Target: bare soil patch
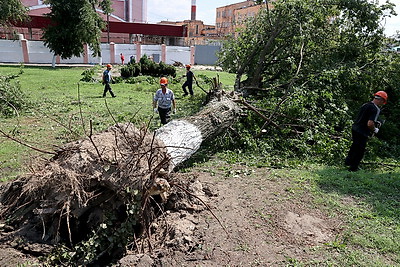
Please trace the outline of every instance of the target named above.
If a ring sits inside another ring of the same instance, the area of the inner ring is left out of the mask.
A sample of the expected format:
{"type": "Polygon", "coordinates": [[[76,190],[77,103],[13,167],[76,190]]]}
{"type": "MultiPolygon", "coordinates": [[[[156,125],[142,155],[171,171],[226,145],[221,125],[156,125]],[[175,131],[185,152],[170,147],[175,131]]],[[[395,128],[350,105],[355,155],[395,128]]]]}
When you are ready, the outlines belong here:
{"type": "MultiPolygon", "coordinates": [[[[288,189],[291,185],[290,177],[275,179],[268,168],[255,169],[250,175],[246,175],[240,166],[229,166],[240,174],[226,177],[224,173],[212,175],[208,172],[194,170],[190,173],[178,174],[180,180],[190,181],[196,189],[193,193],[204,199],[221,222],[223,227],[201,203],[175,211],[169,211],[157,220],[156,225],[167,223],[170,229],[169,239],[160,247],[155,250],[151,257],[134,255],[126,258],[135,258],[138,266],[286,266],[287,259],[306,260],[324,259],[324,255],[313,248],[333,240],[340,231],[340,220],[329,218],[311,205],[312,198],[306,195],[300,199],[294,197],[288,189]],[[150,259],[151,265],[140,265],[142,260],[148,264],[150,259]]],[[[135,266],[127,264],[123,259],[120,266],[135,266]]]]}

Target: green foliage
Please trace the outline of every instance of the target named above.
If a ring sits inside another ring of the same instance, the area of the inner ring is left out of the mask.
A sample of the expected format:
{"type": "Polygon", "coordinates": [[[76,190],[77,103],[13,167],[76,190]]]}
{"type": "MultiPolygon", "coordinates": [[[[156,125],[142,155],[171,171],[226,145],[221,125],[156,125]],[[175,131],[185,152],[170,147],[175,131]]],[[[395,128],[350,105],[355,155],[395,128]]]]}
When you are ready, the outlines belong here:
{"type": "Polygon", "coordinates": [[[398,121],[399,111],[399,55],[388,51],[382,27],[380,23],[387,11],[392,11],[393,4],[378,5],[369,1],[351,1],[333,0],[328,6],[325,1],[297,0],[275,1],[273,9],[264,9],[253,19],[249,20],[246,27],[239,31],[234,40],[228,40],[219,54],[219,64],[224,70],[238,74],[234,90],[241,91],[245,88],[260,88],[257,97],[250,89],[243,93],[261,112],[268,120],[252,115],[241,121],[239,128],[240,138],[235,138],[229,146],[242,149],[255,146],[266,148],[266,152],[295,157],[317,156],[323,160],[341,162],[349,142],[351,123],[361,105],[369,100],[373,93],[379,90],[387,90],[391,100],[382,111],[381,115],[387,120],[388,129],[380,134],[376,147],[384,146],[386,141],[391,147],[389,154],[393,155],[399,151],[400,143],[397,137],[392,138],[390,135],[398,132],[400,125],[398,121]],[[262,129],[267,132],[259,134],[262,129]],[[255,97],[247,96],[248,92],[255,97]]]}
{"type": "Polygon", "coordinates": [[[7,117],[11,116],[16,115],[25,107],[26,103],[24,95],[21,90],[19,83],[13,83],[9,82],[17,76],[0,76],[0,116],[7,117]]]}
{"type": "Polygon", "coordinates": [[[80,80],[80,81],[89,82],[93,82],[96,80],[93,77],[95,73],[95,69],[93,68],[89,68],[83,71],[81,75],[83,76],[80,80]]]}
{"type": "Polygon", "coordinates": [[[0,3],[0,26],[10,26],[11,22],[21,22],[27,20],[28,18],[27,14],[28,10],[21,2],[20,0],[1,0],[0,3]]]}
{"type": "Polygon", "coordinates": [[[115,10],[111,8],[112,4],[111,0],[100,0],[99,6],[100,6],[103,12],[103,13],[108,15],[112,13],[115,10]]]}
{"type": "Polygon", "coordinates": [[[168,65],[163,62],[161,62],[158,64],[149,59],[145,54],[140,60],[139,63],[135,63],[134,59],[121,69],[121,77],[128,78],[132,77],[136,77],[140,75],[148,75],[156,77],[166,76],[175,77],[176,73],[175,67],[168,65]]]}
{"type": "Polygon", "coordinates": [[[121,256],[129,242],[133,240],[134,236],[134,233],[140,231],[140,195],[138,191],[130,192],[127,190],[131,197],[126,196],[126,201],[127,199],[125,214],[122,215],[123,218],[121,222],[121,215],[113,214],[109,214],[105,220],[99,225],[97,229],[93,230],[89,236],[71,248],[64,245],[59,246],[46,258],[46,263],[52,266],[59,266],[63,265],[72,266],[86,266],[100,263],[103,265],[115,258],[118,254],[121,256]]]}
{"type": "Polygon", "coordinates": [[[43,38],[46,45],[54,54],[59,55],[64,59],[74,56],[79,57],[84,51],[83,44],[88,44],[93,52],[93,56],[100,56],[100,40],[101,30],[104,28],[105,24],[99,14],[96,12],[95,7],[99,2],[96,0],[46,0],[46,4],[50,4],[51,11],[48,15],[52,22],[48,27],[44,29],[44,33],[43,38]]]}
{"type": "Polygon", "coordinates": [[[134,63],[128,63],[127,65],[121,68],[121,77],[125,78],[134,77],[138,77],[141,72],[141,68],[140,64],[134,63]]]}
{"type": "Polygon", "coordinates": [[[168,65],[163,62],[157,63],[151,60],[145,55],[140,59],[139,63],[134,63],[134,59],[121,69],[121,76],[125,78],[134,77],[141,75],[147,75],[155,77],[168,76],[172,77],[176,77],[176,70],[174,66],[168,65]]]}

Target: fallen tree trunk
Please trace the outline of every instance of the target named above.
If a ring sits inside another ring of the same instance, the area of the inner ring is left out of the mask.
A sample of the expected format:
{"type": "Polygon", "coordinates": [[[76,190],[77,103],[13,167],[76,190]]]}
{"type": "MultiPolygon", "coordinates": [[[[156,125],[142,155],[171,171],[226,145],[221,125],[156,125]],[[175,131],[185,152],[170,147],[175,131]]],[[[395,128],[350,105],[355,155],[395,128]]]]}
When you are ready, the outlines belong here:
{"type": "Polygon", "coordinates": [[[215,99],[208,104],[205,108],[195,115],[181,120],[175,120],[158,129],[156,132],[156,137],[164,143],[171,158],[171,164],[168,170],[171,170],[178,165],[191,157],[199,148],[202,142],[212,139],[230,127],[237,119],[240,109],[238,105],[229,98],[225,97],[219,100],[215,99]]]}
{"type": "Polygon", "coordinates": [[[154,215],[148,197],[168,191],[168,174],[176,166],[186,160],[197,151],[203,141],[214,137],[232,125],[239,111],[238,106],[228,98],[219,95],[218,99],[212,101],[200,112],[194,116],[181,120],[173,121],[162,127],[152,134],[146,129],[137,129],[130,124],[118,124],[103,132],[63,146],[54,157],[31,173],[19,178],[8,184],[0,198],[0,218],[6,220],[15,229],[15,233],[31,241],[52,244],[63,243],[76,248],[76,244],[87,242],[95,238],[100,245],[94,248],[95,252],[91,253],[89,258],[75,253],[77,264],[91,264],[105,258],[115,257],[114,253],[120,253],[132,236],[146,230],[154,215]],[[109,236],[113,236],[111,242],[109,236]]]}

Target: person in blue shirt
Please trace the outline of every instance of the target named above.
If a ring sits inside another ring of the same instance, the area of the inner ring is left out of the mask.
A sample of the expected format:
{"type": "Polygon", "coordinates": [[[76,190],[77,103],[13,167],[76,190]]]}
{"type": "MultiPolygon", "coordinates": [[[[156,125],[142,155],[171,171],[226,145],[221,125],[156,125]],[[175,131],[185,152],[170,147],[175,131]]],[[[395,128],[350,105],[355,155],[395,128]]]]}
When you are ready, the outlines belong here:
{"type": "Polygon", "coordinates": [[[113,93],[113,92],[111,88],[110,83],[112,83],[112,79],[111,72],[112,65],[111,64],[107,64],[107,68],[103,73],[102,79],[102,83],[105,85],[103,95],[103,97],[106,97],[106,95],[107,92],[108,90],[113,98],[117,96],[113,93]]]}
{"type": "Polygon", "coordinates": [[[166,124],[170,120],[170,116],[171,108],[173,108],[173,113],[176,113],[176,104],[174,95],[173,91],[167,88],[168,83],[168,79],[164,77],[160,78],[160,83],[161,89],[158,89],[155,94],[153,100],[153,108],[155,113],[159,113],[159,116],[162,124],[166,124]]]}
{"type": "Polygon", "coordinates": [[[382,91],[379,91],[374,94],[374,98],[373,100],[362,105],[358,113],[357,117],[352,126],[352,144],[345,160],[345,165],[349,166],[349,171],[356,171],[359,169],[358,167],[364,155],[368,139],[379,131],[378,121],[378,117],[380,113],[380,109],[379,106],[386,104],[388,97],[386,92],[382,91]]]}

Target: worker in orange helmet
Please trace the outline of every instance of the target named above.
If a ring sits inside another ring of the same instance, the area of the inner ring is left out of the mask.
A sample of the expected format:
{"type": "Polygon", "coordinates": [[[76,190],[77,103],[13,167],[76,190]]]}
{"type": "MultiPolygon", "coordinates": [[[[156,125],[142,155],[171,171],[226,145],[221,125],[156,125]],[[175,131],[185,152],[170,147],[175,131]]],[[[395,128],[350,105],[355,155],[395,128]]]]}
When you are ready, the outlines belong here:
{"type": "Polygon", "coordinates": [[[193,81],[193,79],[197,81],[195,76],[193,72],[189,69],[191,69],[191,65],[186,65],[186,75],[182,76],[187,78],[186,79],[185,83],[182,86],[182,87],[184,94],[183,96],[187,96],[188,94],[186,87],[189,89],[189,92],[192,97],[194,95],[192,87],[193,81]]]}
{"type": "Polygon", "coordinates": [[[161,88],[157,90],[154,96],[153,101],[153,105],[154,113],[159,113],[160,119],[162,124],[165,124],[169,122],[170,118],[171,107],[173,108],[173,112],[175,115],[176,111],[176,104],[174,95],[173,91],[168,88],[167,87],[168,83],[168,79],[166,77],[162,77],[160,80],[160,86],[161,88]]]}
{"type": "Polygon", "coordinates": [[[373,100],[367,103],[363,104],[352,127],[352,144],[345,160],[345,164],[349,167],[349,171],[356,171],[359,169],[359,165],[364,155],[368,139],[372,136],[378,133],[381,125],[381,121],[378,121],[378,117],[381,111],[379,107],[387,103],[388,99],[388,94],[384,91],[379,91],[374,94],[373,100]]]}
{"type": "Polygon", "coordinates": [[[110,83],[112,83],[112,79],[111,72],[112,66],[111,64],[107,64],[106,66],[106,70],[103,72],[102,81],[103,85],[105,85],[103,93],[103,97],[106,97],[106,95],[107,92],[108,90],[113,98],[117,96],[113,93],[113,92],[111,88],[110,83]]]}

